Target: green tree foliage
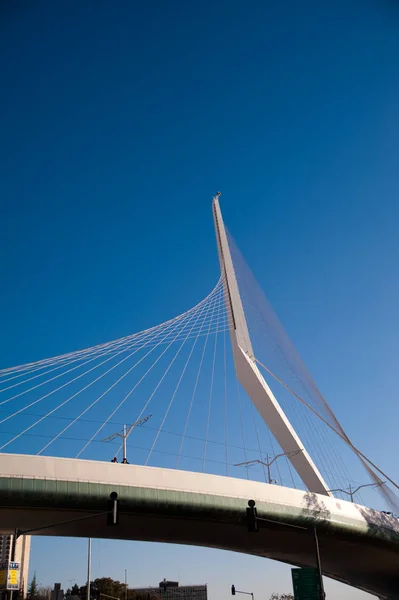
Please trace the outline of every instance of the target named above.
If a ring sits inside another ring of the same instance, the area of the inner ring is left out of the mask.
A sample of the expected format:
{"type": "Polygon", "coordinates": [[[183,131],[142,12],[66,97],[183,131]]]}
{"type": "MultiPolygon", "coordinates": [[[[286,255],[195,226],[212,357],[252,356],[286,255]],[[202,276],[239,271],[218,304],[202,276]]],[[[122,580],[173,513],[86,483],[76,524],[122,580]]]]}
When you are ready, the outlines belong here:
{"type": "Polygon", "coordinates": [[[38,595],[38,587],[36,575],[36,572],[35,572],[31,581],[28,587],[28,590],[27,595],[29,600],[36,600],[38,595]]]}
{"type": "MultiPolygon", "coordinates": [[[[107,597],[117,598],[121,600],[125,600],[126,595],[128,600],[160,600],[159,594],[139,593],[132,589],[127,589],[127,594],[126,591],[125,584],[111,578],[104,577],[96,579],[90,583],[90,592],[91,600],[111,600],[107,597]]],[[[87,585],[79,587],[76,583],[71,589],[67,590],[67,596],[77,596],[82,600],[87,600],[87,585]]],[[[48,600],[36,598],[35,600],[48,600]]]]}
{"type": "MultiPolygon", "coordinates": [[[[102,578],[98,578],[91,582],[91,594],[90,592],[91,599],[96,599],[103,598],[103,600],[111,600],[106,598],[108,596],[123,600],[125,596],[125,584],[111,578],[104,577],[102,578]]],[[[87,584],[79,588],[79,597],[85,600],[87,599],[87,584]]]]}
{"type": "Polygon", "coordinates": [[[70,591],[70,595],[77,596],[79,596],[80,590],[79,586],[75,583],[72,587],[70,591]]]}

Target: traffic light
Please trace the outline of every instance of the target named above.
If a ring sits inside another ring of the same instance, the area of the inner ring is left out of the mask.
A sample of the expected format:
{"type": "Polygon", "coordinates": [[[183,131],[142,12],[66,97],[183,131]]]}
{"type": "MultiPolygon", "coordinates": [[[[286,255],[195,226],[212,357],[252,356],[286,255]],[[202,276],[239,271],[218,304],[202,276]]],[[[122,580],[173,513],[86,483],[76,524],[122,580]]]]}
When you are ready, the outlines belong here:
{"type": "Polygon", "coordinates": [[[257,517],[257,510],[255,507],[255,501],[253,500],[249,500],[248,502],[248,506],[246,509],[248,527],[248,531],[251,532],[257,532],[259,531],[259,527],[257,517]]]}
{"type": "Polygon", "coordinates": [[[119,502],[117,499],[118,495],[115,491],[110,494],[110,499],[108,502],[107,525],[110,526],[114,526],[119,524],[119,502]]]}
{"type": "Polygon", "coordinates": [[[232,595],[236,595],[235,585],[232,585],[231,588],[231,593],[232,595]]]}

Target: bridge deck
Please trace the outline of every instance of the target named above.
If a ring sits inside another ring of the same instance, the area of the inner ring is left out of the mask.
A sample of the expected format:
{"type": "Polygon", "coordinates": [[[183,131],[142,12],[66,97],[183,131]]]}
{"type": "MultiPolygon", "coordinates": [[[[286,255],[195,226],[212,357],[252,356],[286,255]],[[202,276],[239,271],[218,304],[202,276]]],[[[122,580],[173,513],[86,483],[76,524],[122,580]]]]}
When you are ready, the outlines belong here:
{"type": "Polygon", "coordinates": [[[73,524],[55,526],[41,533],[47,535],[127,539],[177,543],[212,547],[263,556],[299,566],[315,566],[314,542],[311,533],[282,525],[293,524],[309,527],[316,523],[319,533],[323,571],[328,576],[385,598],[399,599],[399,521],[378,511],[339,500],[288,488],[243,480],[197,473],[156,468],[57,458],[2,454],[0,460],[0,531],[12,531],[14,527],[29,529],[105,510],[110,491],[117,491],[120,499],[121,516],[119,527],[107,527],[105,516],[99,516],[73,524]],[[268,524],[257,534],[248,534],[245,522],[245,509],[249,498],[256,499],[259,516],[275,520],[282,524],[268,524]]]}

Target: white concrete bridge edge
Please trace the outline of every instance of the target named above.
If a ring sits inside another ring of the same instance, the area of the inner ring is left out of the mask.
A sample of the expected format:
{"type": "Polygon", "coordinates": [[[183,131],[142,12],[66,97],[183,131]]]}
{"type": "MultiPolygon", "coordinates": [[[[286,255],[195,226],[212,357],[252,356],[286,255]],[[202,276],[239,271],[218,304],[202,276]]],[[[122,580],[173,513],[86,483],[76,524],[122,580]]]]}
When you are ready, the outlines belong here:
{"type": "MultiPolygon", "coordinates": [[[[95,484],[125,486],[177,492],[181,492],[242,499],[244,510],[250,498],[258,502],[272,503],[296,510],[305,510],[308,505],[309,492],[280,486],[223,476],[161,468],[118,464],[98,461],[52,457],[12,454],[0,454],[0,478],[11,478],[81,482],[95,484]]],[[[370,526],[361,512],[371,510],[355,504],[323,495],[313,494],[329,516],[327,521],[340,523],[344,520],[352,522],[356,529],[366,532],[370,526]]],[[[399,533],[399,524],[392,518],[392,528],[399,533]]]]}

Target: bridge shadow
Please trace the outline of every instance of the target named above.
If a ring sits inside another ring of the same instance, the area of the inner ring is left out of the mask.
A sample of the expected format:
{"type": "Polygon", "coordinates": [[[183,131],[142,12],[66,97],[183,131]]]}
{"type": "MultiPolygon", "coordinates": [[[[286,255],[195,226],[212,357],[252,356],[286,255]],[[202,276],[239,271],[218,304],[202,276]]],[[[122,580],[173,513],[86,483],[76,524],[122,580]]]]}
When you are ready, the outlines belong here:
{"type": "Polygon", "coordinates": [[[329,522],[331,513],[321,498],[314,493],[308,492],[304,496],[304,506],[301,513],[301,517],[312,522],[312,524],[316,525],[320,524],[327,525],[329,522]]]}
{"type": "Polygon", "coordinates": [[[387,541],[398,543],[399,539],[399,518],[388,513],[386,513],[362,506],[356,505],[359,511],[367,523],[369,533],[374,536],[387,541]]]}
{"type": "MultiPolygon", "coordinates": [[[[397,544],[399,540],[399,518],[390,513],[386,513],[359,505],[355,505],[365,520],[368,528],[368,533],[374,537],[387,541],[391,541],[397,544]]],[[[303,500],[304,506],[301,513],[301,517],[313,523],[316,527],[320,525],[324,528],[328,529],[332,527],[330,519],[331,513],[321,498],[313,493],[307,492],[303,500]]]]}

